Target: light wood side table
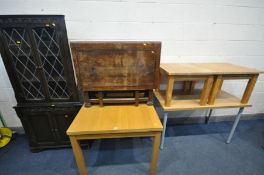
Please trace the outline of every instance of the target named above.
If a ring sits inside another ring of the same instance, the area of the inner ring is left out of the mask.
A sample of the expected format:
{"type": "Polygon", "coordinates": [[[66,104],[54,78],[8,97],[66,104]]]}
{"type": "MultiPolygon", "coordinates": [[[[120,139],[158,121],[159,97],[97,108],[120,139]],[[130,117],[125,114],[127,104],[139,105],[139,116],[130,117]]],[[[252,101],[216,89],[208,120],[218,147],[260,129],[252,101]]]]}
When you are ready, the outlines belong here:
{"type": "Polygon", "coordinates": [[[83,106],[68,129],[67,134],[69,135],[73,151],[79,171],[81,175],[86,175],[88,174],[83,155],[79,142],[81,140],[95,139],[114,138],[139,137],[153,137],[153,142],[152,157],[150,165],[150,175],[156,175],[158,155],[160,142],[161,133],[163,128],[159,118],[153,106],[149,106],[145,104],[141,104],[137,106],[133,105],[117,105],[100,107],[98,106],[94,106],[87,108],[83,106]]]}
{"type": "Polygon", "coordinates": [[[161,77],[166,77],[167,81],[166,91],[159,90],[153,91],[158,100],[164,112],[163,129],[161,145],[161,150],[163,147],[167,122],[168,112],[173,111],[206,109],[210,109],[209,114],[206,118],[206,122],[207,124],[212,113],[212,109],[219,108],[240,108],[230,133],[226,142],[230,143],[245,106],[246,108],[251,106],[248,102],[258,77],[258,75],[264,72],[259,70],[226,63],[192,63],[188,64],[161,64],[160,69],[161,77]],[[235,80],[237,79],[247,79],[248,81],[243,94],[242,98],[238,98],[227,92],[221,90],[224,80],[235,80]],[[183,81],[184,83],[183,90],[174,90],[173,86],[175,81],[183,81]],[[195,90],[195,82],[200,80],[204,80],[203,88],[200,90],[195,90]]]}

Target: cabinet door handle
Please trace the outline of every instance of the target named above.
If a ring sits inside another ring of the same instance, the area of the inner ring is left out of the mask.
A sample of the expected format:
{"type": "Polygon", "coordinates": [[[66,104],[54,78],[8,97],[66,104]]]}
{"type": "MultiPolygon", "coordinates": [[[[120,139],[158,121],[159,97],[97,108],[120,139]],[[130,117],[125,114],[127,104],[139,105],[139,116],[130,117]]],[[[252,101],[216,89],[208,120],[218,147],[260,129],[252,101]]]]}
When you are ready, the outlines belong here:
{"type": "Polygon", "coordinates": [[[68,118],[68,115],[64,115],[65,118],[68,118]]]}

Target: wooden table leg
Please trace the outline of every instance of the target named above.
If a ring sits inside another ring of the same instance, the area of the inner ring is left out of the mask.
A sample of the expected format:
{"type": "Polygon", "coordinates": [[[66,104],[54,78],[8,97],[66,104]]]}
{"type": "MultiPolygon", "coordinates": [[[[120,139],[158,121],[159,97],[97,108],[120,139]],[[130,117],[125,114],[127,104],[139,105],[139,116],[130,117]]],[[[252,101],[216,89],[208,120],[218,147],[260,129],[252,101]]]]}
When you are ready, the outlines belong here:
{"type": "Polygon", "coordinates": [[[103,105],[103,92],[99,91],[101,92],[98,92],[99,105],[102,107],[103,105]]]}
{"type": "Polygon", "coordinates": [[[135,105],[138,106],[139,104],[139,91],[135,91],[135,105]]]}
{"type": "Polygon", "coordinates": [[[188,94],[188,91],[190,91],[190,86],[191,82],[189,81],[184,81],[183,84],[183,92],[184,94],[188,94]]]}
{"type": "Polygon", "coordinates": [[[190,90],[190,94],[193,94],[195,89],[196,81],[191,81],[190,90]]]}
{"type": "Polygon", "coordinates": [[[72,148],[75,158],[80,174],[81,175],[88,175],[88,174],[85,163],[83,155],[82,150],[78,141],[75,136],[70,136],[70,140],[71,142],[72,148]]]}
{"type": "Polygon", "coordinates": [[[222,77],[222,79],[219,86],[218,93],[216,94],[219,94],[223,85],[223,83],[224,79],[222,77]]]}
{"type": "Polygon", "coordinates": [[[211,91],[210,94],[208,102],[209,105],[213,105],[217,96],[217,95],[220,90],[223,83],[223,80],[221,75],[218,75],[214,80],[213,86],[211,91]]]}
{"type": "Polygon", "coordinates": [[[156,134],[155,135],[153,141],[152,156],[150,168],[150,175],[156,175],[157,167],[158,156],[159,150],[160,140],[161,134],[160,132],[156,134]]]}
{"type": "Polygon", "coordinates": [[[243,96],[241,100],[241,103],[244,104],[248,103],[250,97],[256,83],[258,76],[259,75],[256,75],[252,76],[248,82],[247,86],[244,92],[243,96]]]}
{"type": "Polygon", "coordinates": [[[194,92],[196,81],[184,81],[183,86],[183,94],[192,94],[194,92]]]}
{"type": "Polygon", "coordinates": [[[153,105],[153,99],[154,93],[153,95],[153,90],[152,89],[148,91],[149,95],[147,103],[149,105],[153,105]]]}
{"type": "Polygon", "coordinates": [[[166,91],[165,104],[165,106],[170,106],[171,102],[172,95],[173,91],[174,81],[174,77],[172,76],[168,76],[168,79],[166,91]]]}
{"type": "Polygon", "coordinates": [[[158,83],[157,90],[160,90],[160,86],[162,81],[162,74],[160,70],[159,72],[158,83]]]}
{"type": "Polygon", "coordinates": [[[89,96],[89,92],[84,92],[84,103],[85,107],[90,107],[91,105],[90,99],[89,96]]]}
{"type": "Polygon", "coordinates": [[[211,85],[213,81],[213,76],[209,76],[205,81],[203,89],[201,94],[200,101],[200,105],[206,105],[207,103],[210,92],[211,85]]]}

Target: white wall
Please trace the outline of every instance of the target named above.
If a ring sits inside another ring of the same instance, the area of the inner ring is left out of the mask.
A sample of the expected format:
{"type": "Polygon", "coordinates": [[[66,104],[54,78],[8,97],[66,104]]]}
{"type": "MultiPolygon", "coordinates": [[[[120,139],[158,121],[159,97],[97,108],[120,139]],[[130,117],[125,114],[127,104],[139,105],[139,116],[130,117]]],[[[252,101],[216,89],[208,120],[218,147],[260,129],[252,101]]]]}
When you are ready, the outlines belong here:
{"type": "MultiPolygon", "coordinates": [[[[162,41],[162,53],[161,62],[228,62],[258,68],[264,70],[264,0],[123,0],[47,0],[43,1],[29,0],[0,0],[0,14],[64,14],[66,17],[66,22],[69,40],[158,40],[162,41]]],[[[21,125],[12,108],[16,103],[13,92],[4,68],[2,61],[0,61],[0,107],[9,126],[19,126],[21,125]]],[[[246,113],[264,113],[264,76],[260,76],[259,80],[257,84],[251,99],[253,107],[246,110],[246,113]]],[[[245,81],[234,81],[225,83],[223,88],[233,92],[238,95],[242,95],[242,90],[245,86],[245,81]]],[[[235,110],[225,110],[216,110],[215,115],[223,115],[234,114],[235,110]]],[[[192,115],[202,115],[204,112],[196,112],[192,115]]]]}

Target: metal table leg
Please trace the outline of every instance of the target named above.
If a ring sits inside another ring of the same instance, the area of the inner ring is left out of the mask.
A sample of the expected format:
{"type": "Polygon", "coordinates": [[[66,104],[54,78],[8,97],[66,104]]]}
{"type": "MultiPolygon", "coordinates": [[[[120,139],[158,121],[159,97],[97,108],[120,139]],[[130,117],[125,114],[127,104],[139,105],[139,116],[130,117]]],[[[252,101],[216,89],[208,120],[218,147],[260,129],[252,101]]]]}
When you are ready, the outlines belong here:
{"type": "Polygon", "coordinates": [[[205,123],[208,124],[211,116],[212,114],[213,109],[210,109],[209,112],[208,116],[205,118],[205,123]]]}
{"type": "Polygon", "coordinates": [[[237,113],[236,118],[233,125],[227,140],[226,143],[229,144],[230,143],[233,136],[236,128],[240,119],[242,112],[243,114],[244,108],[245,107],[241,107],[239,110],[238,115],[237,113]]]}
{"type": "Polygon", "coordinates": [[[164,113],[163,124],[163,130],[161,140],[160,149],[163,149],[165,137],[166,128],[167,124],[168,113],[166,112],[164,113]]]}

